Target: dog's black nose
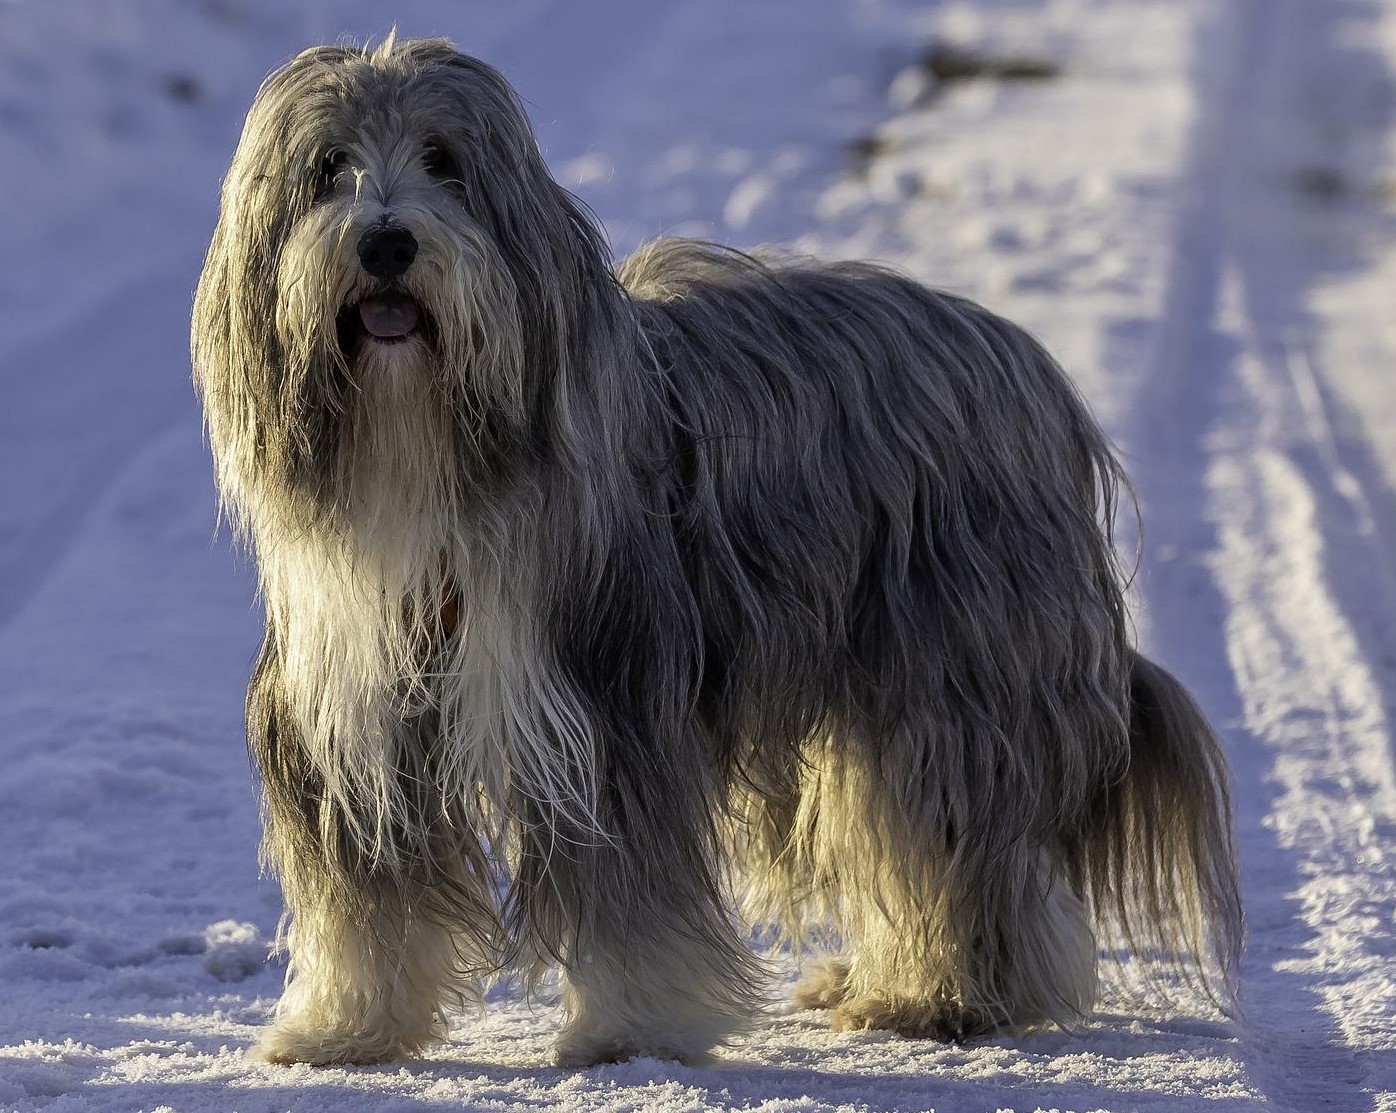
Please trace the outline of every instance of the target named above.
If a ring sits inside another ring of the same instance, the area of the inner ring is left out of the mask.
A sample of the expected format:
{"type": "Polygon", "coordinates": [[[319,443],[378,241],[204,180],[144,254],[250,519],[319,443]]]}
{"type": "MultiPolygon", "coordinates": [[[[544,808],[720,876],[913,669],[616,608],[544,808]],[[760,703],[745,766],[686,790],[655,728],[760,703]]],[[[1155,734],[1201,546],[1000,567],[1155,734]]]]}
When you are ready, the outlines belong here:
{"type": "Polygon", "coordinates": [[[357,246],[358,255],[365,270],[374,277],[385,279],[395,278],[403,273],[410,267],[418,251],[418,243],[410,231],[400,226],[383,226],[370,229],[361,236],[357,246]]]}

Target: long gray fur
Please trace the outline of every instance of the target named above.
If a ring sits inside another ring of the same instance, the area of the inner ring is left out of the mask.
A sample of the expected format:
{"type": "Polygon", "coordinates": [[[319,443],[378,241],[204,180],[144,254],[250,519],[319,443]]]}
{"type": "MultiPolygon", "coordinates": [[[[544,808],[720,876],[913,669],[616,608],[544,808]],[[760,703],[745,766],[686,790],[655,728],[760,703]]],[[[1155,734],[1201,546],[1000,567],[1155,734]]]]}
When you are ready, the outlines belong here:
{"type": "Polygon", "coordinates": [[[279,1017],[259,1049],[271,1061],[372,1061],[410,1053],[444,1034],[444,1014],[505,968],[536,982],[560,968],[567,1014],[557,1057],[578,1064],[641,1053],[697,1057],[741,1028],[765,998],[764,968],[739,923],[776,923],[787,938],[838,952],[812,968],[799,1000],[834,1010],[835,1024],[955,1039],[1089,1014],[1100,945],[1158,950],[1224,998],[1242,936],[1222,760],[1210,728],[1176,680],[1129,648],[1122,580],[1109,530],[1123,476],[1108,443],[1059,366],[1027,333],[984,309],[876,266],[744,253],[690,240],[655,241],[611,271],[602,235],[580,205],[549,178],[516,96],[496,71],[439,41],[390,39],[376,49],[314,48],[271,76],[258,95],[233,163],[194,311],[193,357],[225,505],[258,557],[269,618],[248,696],[249,737],[267,800],[265,854],[286,890],[292,972],[279,1017]],[[391,348],[354,333],[354,305],[384,288],[354,258],[360,233],[389,222],[413,231],[419,259],[394,285],[421,306],[423,326],[391,348]]]}

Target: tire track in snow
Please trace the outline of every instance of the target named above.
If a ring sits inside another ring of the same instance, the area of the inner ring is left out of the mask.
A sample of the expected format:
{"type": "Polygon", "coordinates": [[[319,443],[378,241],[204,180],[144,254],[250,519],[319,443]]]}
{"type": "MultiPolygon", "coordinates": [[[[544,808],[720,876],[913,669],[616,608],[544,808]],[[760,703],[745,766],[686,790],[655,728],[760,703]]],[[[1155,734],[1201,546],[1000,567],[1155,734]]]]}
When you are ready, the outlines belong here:
{"type": "Polygon", "coordinates": [[[1281,170],[1303,121],[1280,116],[1304,108],[1292,89],[1305,67],[1332,66],[1331,7],[1281,0],[1249,0],[1210,10],[1197,29],[1195,121],[1164,314],[1139,408],[1147,424],[1137,439],[1150,547],[1145,595],[1151,600],[1155,647],[1194,684],[1227,733],[1236,790],[1238,839],[1251,930],[1238,1029],[1254,1079],[1276,1106],[1297,1111],[1371,1109],[1392,1065],[1373,1037],[1390,1014],[1381,980],[1396,894],[1389,848],[1396,790],[1392,781],[1385,694],[1370,659],[1385,656],[1389,627],[1355,622],[1362,597],[1381,609],[1394,597],[1385,568],[1372,547],[1371,506],[1337,454],[1317,380],[1304,360],[1305,293],[1313,278],[1304,254],[1286,233],[1292,202],[1281,170]]]}
{"type": "Polygon", "coordinates": [[[6,408],[0,426],[0,558],[0,629],[27,604],[85,530],[89,515],[129,463],[164,431],[179,422],[198,422],[193,393],[188,381],[185,334],[169,329],[168,306],[186,301],[186,284],[175,269],[147,274],[108,294],[81,317],[63,326],[68,339],[35,341],[3,355],[6,408]]]}

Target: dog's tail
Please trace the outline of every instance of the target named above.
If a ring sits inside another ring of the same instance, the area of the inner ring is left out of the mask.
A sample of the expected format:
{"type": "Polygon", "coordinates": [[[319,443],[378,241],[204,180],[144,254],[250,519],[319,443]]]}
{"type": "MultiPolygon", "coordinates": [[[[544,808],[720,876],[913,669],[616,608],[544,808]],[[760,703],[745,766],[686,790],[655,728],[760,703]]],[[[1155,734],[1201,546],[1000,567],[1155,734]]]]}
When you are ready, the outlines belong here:
{"type": "Polygon", "coordinates": [[[1224,1009],[1234,1003],[1234,980],[1245,933],[1231,830],[1231,813],[1225,765],[1218,738],[1190,694],[1170,672],[1136,653],[1131,653],[1128,766],[1122,777],[1104,793],[1094,814],[1085,849],[1087,885],[1101,927],[1113,930],[1137,957],[1160,959],[1224,1009]]]}

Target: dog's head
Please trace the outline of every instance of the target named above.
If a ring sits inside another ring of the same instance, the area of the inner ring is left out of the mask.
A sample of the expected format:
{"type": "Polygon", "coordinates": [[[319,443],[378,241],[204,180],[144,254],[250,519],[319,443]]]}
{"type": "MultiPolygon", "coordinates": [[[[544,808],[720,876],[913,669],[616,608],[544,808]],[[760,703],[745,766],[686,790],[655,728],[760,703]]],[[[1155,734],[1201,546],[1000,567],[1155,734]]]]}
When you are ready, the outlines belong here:
{"type": "Polygon", "coordinates": [[[576,202],[550,179],[520,102],[499,72],[437,40],[397,41],[391,37],[375,50],[322,46],[303,53],[268,78],[256,97],[225,183],[220,217],[196,299],[193,334],[195,377],[204,397],[224,489],[235,504],[248,487],[273,482],[328,503],[338,500],[346,453],[366,451],[348,444],[376,422],[378,440],[426,435],[412,426],[430,412],[453,426],[454,452],[485,459],[502,453],[501,439],[526,438],[570,358],[574,361],[610,282],[602,238],[576,202]]]}

